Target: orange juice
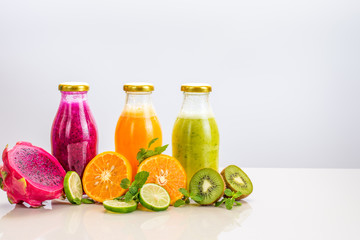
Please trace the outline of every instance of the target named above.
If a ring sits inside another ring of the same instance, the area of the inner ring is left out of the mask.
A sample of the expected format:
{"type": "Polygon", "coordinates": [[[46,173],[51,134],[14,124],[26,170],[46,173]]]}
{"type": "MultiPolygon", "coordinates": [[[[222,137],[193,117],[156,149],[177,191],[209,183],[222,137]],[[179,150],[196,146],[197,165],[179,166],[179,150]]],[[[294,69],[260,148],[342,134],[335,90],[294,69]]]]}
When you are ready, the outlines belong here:
{"type": "Polygon", "coordinates": [[[136,175],[138,167],[138,162],[136,158],[138,152],[140,148],[147,148],[149,142],[155,138],[159,138],[151,147],[151,149],[162,145],[162,134],[160,124],[153,108],[151,98],[151,91],[138,91],[144,88],[138,86],[150,86],[145,84],[140,85],[130,84],[125,84],[124,89],[127,93],[126,104],[117,124],[115,134],[115,151],[123,155],[128,159],[132,166],[133,178],[136,175]],[[126,88],[125,86],[137,86],[136,91],[129,91],[133,88],[126,88]]]}

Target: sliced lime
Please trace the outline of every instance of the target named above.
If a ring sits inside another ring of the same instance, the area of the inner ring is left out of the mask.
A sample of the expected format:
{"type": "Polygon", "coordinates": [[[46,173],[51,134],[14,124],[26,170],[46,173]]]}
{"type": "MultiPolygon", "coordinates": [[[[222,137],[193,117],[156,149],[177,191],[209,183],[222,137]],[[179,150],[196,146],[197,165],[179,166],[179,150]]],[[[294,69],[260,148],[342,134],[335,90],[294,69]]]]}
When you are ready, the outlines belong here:
{"type": "Polygon", "coordinates": [[[64,179],[64,189],[66,196],[70,203],[75,204],[81,204],[82,194],[83,196],[83,190],[81,180],[79,176],[76,172],[72,171],[68,171],[64,179]]]}
{"type": "Polygon", "coordinates": [[[156,184],[150,183],[148,183],[143,186],[140,191],[140,203],[145,207],[151,210],[156,211],[161,211],[165,210],[169,207],[170,203],[170,197],[167,191],[162,187],[156,184]]]}
{"type": "Polygon", "coordinates": [[[123,200],[107,200],[103,202],[103,204],[104,208],[108,210],[113,212],[124,213],[129,213],[135,211],[137,207],[137,202],[133,200],[129,201],[131,202],[126,202],[123,200]]]}

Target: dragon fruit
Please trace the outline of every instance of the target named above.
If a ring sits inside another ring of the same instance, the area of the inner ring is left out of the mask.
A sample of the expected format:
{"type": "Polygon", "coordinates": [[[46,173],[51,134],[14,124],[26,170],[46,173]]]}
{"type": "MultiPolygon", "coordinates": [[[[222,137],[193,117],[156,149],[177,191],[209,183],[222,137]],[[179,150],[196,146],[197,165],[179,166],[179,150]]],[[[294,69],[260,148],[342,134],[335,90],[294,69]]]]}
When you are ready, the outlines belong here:
{"type": "Polygon", "coordinates": [[[41,148],[34,146],[30,143],[26,142],[19,142],[11,149],[5,148],[2,157],[4,165],[0,168],[1,172],[0,181],[0,186],[7,194],[10,203],[20,203],[25,202],[33,207],[37,207],[41,206],[43,201],[55,199],[61,197],[63,193],[63,180],[66,173],[65,171],[57,159],[41,148]]]}

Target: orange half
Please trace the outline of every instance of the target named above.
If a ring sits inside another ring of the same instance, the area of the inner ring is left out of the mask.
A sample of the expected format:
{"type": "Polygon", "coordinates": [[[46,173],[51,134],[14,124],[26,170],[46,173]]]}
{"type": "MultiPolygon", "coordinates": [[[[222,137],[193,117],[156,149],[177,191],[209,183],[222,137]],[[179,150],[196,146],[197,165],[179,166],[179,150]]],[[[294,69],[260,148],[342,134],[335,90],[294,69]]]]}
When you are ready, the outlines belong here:
{"type": "Polygon", "coordinates": [[[132,179],[132,169],[130,164],[128,160],[122,155],[118,153],[109,151],[97,155],[89,162],[84,171],[82,181],[83,187],[86,194],[91,198],[96,201],[101,202],[108,200],[113,199],[120,196],[124,194],[126,190],[120,187],[121,180],[125,178],[132,179]]]}
{"type": "Polygon", "coordinates": [[[154,183],[159,185],[165,188],[169,194],[171,199],[170,205],[173,205],[177,200],[182,198],[183,195],[179,192],[179,188],[186,188],[186,174],[184,169],[180,163],[176,158],[166,155],[159,155],[153,156],[143,161],[138,168],[138,172],[145,171],[149,172],[147,183],[154,183]]]}

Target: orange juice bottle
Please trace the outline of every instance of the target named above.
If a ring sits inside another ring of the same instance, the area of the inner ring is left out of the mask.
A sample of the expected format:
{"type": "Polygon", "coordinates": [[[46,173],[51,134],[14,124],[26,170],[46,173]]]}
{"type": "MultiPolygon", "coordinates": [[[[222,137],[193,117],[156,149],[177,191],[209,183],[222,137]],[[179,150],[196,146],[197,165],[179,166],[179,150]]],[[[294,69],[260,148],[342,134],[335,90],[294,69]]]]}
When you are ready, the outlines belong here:
{"type": "Polygon", "coordinates": [[[115,134],[115,151],[125,156],[129,160],[132,166],[133,175],[133,179],[136,174],[138,167],[138,162],[136,158],[138,152],[140,148],[147,148],[149,141],[155,138],[159,139],[151,146],[151,149],[162,145],[162,135],[161,128],[152,103],[151,94],[154,89],[153,84],[143,83],[128,83],[130,84],[125,84],[123,88],[126,93],[126,103],[117,123],[115,134]]]}

